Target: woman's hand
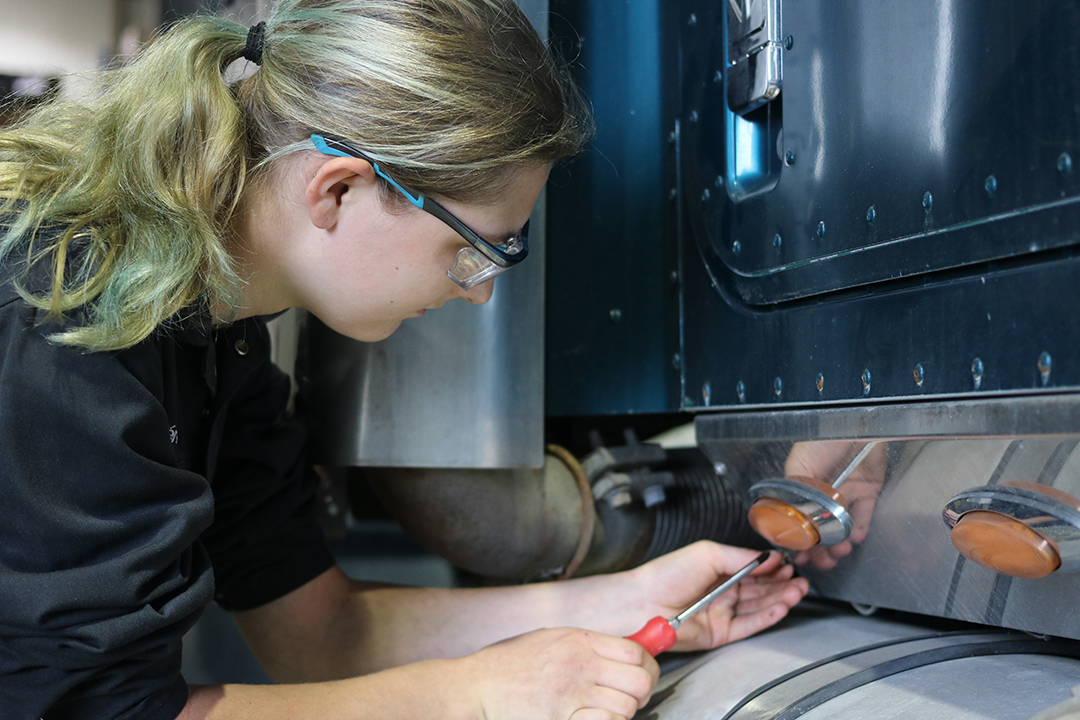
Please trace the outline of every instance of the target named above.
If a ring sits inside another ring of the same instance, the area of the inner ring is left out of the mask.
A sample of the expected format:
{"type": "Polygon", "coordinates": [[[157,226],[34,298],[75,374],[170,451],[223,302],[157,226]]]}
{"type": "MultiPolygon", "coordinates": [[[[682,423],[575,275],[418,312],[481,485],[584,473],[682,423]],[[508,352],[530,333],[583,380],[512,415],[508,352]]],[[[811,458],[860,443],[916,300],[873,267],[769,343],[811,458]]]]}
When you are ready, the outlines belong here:
{"type": "Polygon", "coordinates": [[[659,675],[658,665],[639,644],[625,639],[583,630],[563,628],[535,631],[491,645],[459,661],[462,681],[472,688],[477,717],[489,720],[550,720],[628,720],[647,702],[659,675]]]}
{"type": "MultiPolygon", "coordinates": [[[[781,564],[779,553],[772,553],[769,559],[736,585],[683,624],[677,631],[678,640],[674,650],[694,650],[709,649],[750,636],[778,622],[809,591],[806,579],[793,578],[794,567],[781,564]]],[[[668,554],[626,573],[629,608],[624,607],[623,612],[631,611],[638,616],[633,633],[654,616],[673,617],[759,555],[759,551],[727,546],[707,541],[700,541],[668,554]]]]}
{"type": "MultiPolygon", "coordinates": [[[[884,483],[888,462],[887,443],[879,442],[868,454],[839,489],[846,503],[854,525],[849,537],[836,545],[814,547],[798,553],[793,560],[796,565],[808,564],[819,570],[830,570],[838,564],[839,560],[852,552],[854,546],[864,540],[869,530],[877,498],[884,483]]],[[[785,461],[785,476],[790,478],[809,477],[831,484],[864,446],[866,442],[840,441],[812,441],[795,443],[785,461]]]]}
{"type": "Polygon", "coordinates": [[[412,720],[416,718],[438,718],[442,720],[629,720],[649,699],[660,672],[656,662],[635,642],[590,631],[565,628],[533,631],[489,646],[462,658],[426,660],[359,677],[333,681],[278,685],[192,687],[185,707],[178,720],[210,720],[323,718],[327,720],[412,720]]]}

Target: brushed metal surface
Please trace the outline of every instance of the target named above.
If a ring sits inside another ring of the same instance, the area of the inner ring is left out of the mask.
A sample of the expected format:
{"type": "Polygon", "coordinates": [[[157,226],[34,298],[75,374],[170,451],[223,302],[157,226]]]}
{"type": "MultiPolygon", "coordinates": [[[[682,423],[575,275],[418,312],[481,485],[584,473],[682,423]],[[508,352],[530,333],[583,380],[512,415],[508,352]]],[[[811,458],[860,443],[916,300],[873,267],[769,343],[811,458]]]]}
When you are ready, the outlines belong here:
{"type": "Polygon", "coordinates": [[[782,412],[756,411],[699,415],[694,422],[697,442],[704,448],[713,443],[736,439],[759,440],[814,440],[890,438],[938,438],[1080,434],[1080,393],[1058,393],[1026,397],[1002,397],[972,400],[944,400],[932,402],[786,410],[782,412]]]}
{"type": "Polygon", "coordinates": [[[540,467],[543,463],[543,311],[544,217],[542,197],[532,218],[531,258],[496,280],[492,300],[480,307],[456,300],[419,318],[406,320],[391,338],[377,343],[361,343],[336,334],[312,319],[308,335],[308,414],[316,462],[342,466],[483,468],[540,467]]]}
{"type": "MultiPolygon", "coordinates": [[[[953,498],[971,489],[1019,481],[1041,484],[1080,498],[1080,434],[888,441],[888,463],[877,476],[850,480],[844,492],[858,498],[850,506],[855,528],[850,540],[832,548],[818,547],[794,556],[801,573],[810,580],[812,591],[822,597],[1045,634],[1080,639],[1080,608],[1074,600],[1080,593],[1080,573],[1058,571],[1037,580],[1004,576],[966,560],[953,546],[941,513],[953,498]]],[[[702,446],[712,462],[725,462],[736,485],[746,491],[761,480],[783,476],[792,456],[815,457],[805,451],[816,443],[735,440],[705,442],[702,446]]],[[[827,480],[831,467],[801,467],[800,473],[827,480]]]]}
{"type": "MultiPolygon", "coordinates": [[[[308,331],[308,414],[315,460],[328,465],[359,466],[510,469],[543,467],[544,319],[544,278],[546,227],[546,192],[542,193],[530,221],[530,258],[519,267],[498,277],[491,301],[479,307],[457,300],[420,318],[407,320],[393,336],[379,343],[361,343],[342,337],[313,320],[308,331]]],[[[548,0],[517,0],[543,38],[548,34],[548,0]]]]}
{"type": "MultiPolygon", "coordinates": [[[[807,704],[780,716],[838,720],[899,719],[1022,720],[1069,697],[1069,689],[1076,684],[1080,662],[1072,657],[1029,654],[1007,654],[991,657],[964,657],[963,645],[986,641],[1003,643],[1037,652],[1041,643],[1021,635],[969,634],[944,635],[918,626],[875,618],[860,617],[812,606],[798,609],[774,630],[711,652],[663,676],[649,705],[635,717],[647,720],[727,720],[776,716],[788,701],[805,696],[819,682],[829,682],[870,668],[870,682],[839,693],[816,706],[807,704]],[[889,675],[886,667],[877,678],[872,663],[928,648],[950,650],[961,658],[922,665],[889,675]]],[[[1058,642],[1053,651],[1074,655],[1079,645],[1058,642]]]]}

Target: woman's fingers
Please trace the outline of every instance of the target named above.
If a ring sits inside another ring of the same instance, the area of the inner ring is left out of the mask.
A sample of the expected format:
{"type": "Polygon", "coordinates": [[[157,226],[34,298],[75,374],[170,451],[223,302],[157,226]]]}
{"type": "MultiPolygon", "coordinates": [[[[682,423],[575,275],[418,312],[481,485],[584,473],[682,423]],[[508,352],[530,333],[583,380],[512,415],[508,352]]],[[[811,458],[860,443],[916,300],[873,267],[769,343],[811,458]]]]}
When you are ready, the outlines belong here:
{"type": "Polygon", "coordinates": [[[638,644],[626,639],[580,630],[564,628],[537,631],[488,647],[465,660],[475,667],[468,675],[479,680],[479,700],[485,716],[491,719],[526,720],[533,718],[573,718],[577,720],[631,718],[648,700],[659,674],[659,669],[654,659],[638,644]]]}
{"type": "Polygon", "coordinates": [[[791,607],[785,603],[777,603],[746,614],[739,614],[732,618],[728,624],[728,630],[725,642],[730,643],[750,636],[773,625],[787,615],[791,607]]]}
{"type": "Polygon", "coordinates": [[[612,662],[607,669],[613,673],[618,670],[619,675],[612,675],[609,682],[601,682],[600,684],[627,692],[642,700],[642,706],[648,698],[660,674],[659,666],[656,662],[640,644],[631,640],[600,634],[590,634],[590,640],[598,656],[612,662]]]}

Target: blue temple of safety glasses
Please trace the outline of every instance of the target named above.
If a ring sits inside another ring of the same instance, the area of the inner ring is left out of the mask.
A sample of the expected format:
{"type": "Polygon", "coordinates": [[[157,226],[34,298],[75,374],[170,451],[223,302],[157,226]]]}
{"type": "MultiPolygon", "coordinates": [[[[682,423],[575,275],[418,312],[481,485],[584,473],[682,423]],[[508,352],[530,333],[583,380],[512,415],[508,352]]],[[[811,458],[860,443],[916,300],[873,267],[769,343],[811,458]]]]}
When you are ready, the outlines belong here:
{"type": "Polygon", "coordinates": [[[528,222],[520,236],[522,241],[520,249],[515,253],[511,254],[485,240],[438,203],[419,193],[412,193],[381,169],[377,162],[363,152],[341,139],[313,133],[310,137],[316,149],[325,154],[334,156],[358,158],[370,163],[374,171],[401,193],[416,207],[435,216],[453,228],[467,240],[483,256],[496,265],[505,269],[521,262],[528,256],[527,233],[528,222]]]}
{"type": "Polygon", "coordinates": [[[311,140],[317,149],[324,154],[343,157],[355,157],[369,162],[376,173],[404,195],[413,205],[420,209],[424,208],[425,197],[421,194],[413,195],[401,185],[381,169],[377,162],[352,146],[332,137],[328,138],[319,134],[311,134],[311,140]]]}

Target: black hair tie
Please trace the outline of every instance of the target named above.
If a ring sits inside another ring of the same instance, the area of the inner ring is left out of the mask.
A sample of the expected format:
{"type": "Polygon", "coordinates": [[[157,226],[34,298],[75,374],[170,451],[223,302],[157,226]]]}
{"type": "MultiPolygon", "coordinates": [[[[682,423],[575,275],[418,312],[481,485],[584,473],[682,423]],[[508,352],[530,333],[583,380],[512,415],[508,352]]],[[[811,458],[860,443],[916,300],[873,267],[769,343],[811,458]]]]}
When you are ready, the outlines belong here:
{"type": "Polygon", "coordinates": [[[261,65],[263,52],[265,28],[266,22],[260,22],[249,28],[242,57],[257,65],[261,65]]]}

